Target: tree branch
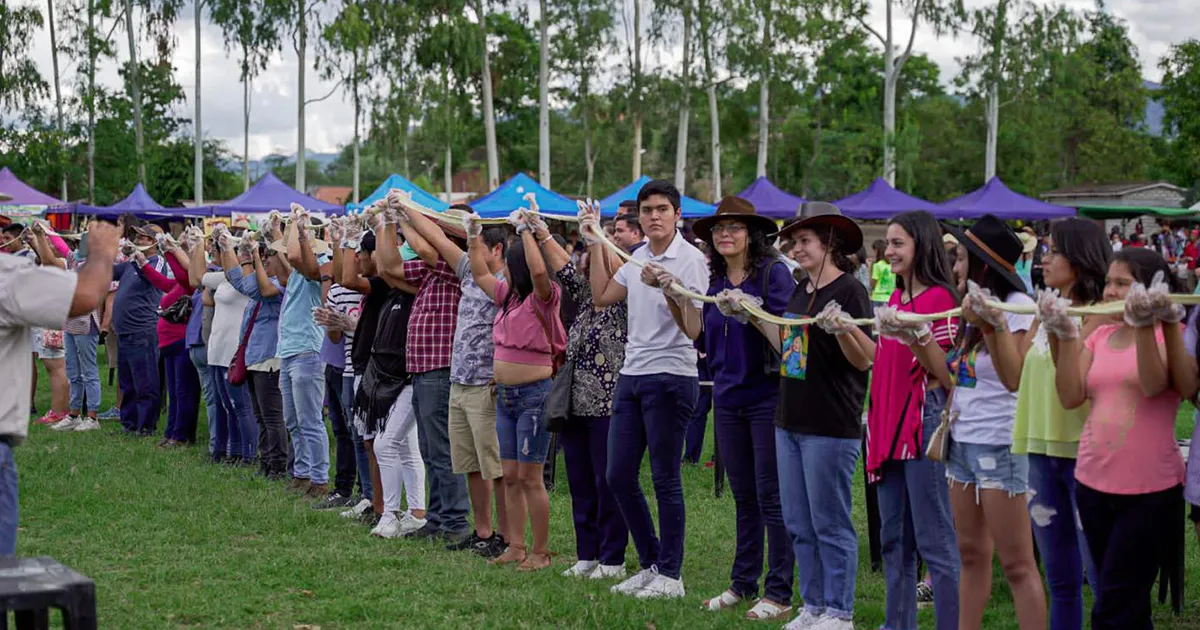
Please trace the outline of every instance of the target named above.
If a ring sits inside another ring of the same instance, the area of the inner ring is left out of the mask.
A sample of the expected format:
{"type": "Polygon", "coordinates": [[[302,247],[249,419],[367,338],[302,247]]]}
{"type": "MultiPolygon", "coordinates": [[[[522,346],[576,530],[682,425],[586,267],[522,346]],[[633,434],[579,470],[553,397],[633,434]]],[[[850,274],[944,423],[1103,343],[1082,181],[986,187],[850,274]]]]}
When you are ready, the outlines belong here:
{"type": "Polygon", "coordinates": [[[921,10],[923,4],[922,0],[918,0],[914,5],[912,17],[913,19],[908,42],[904,53],[899,57],[895,63],[895,71],[897,75],[910,57],[912,52],[915,40],[915,34],[919,24],[919,18],[921,10]]]}
{"type": "Polygon", "coordinates": [[[863,28],[878,39],[883,46],[887,45],[885,38],[875,29],[868,24],[866,22],[861,16],[857,16],[856,19],[863,28]]]}
{"type": "Polygon", "coordinates": [[[305,101],[305,106],[315,103],[320,102],[327,99],[340,87],[344,80],[339,79],[327,94],[319,98],[305,101]]]}

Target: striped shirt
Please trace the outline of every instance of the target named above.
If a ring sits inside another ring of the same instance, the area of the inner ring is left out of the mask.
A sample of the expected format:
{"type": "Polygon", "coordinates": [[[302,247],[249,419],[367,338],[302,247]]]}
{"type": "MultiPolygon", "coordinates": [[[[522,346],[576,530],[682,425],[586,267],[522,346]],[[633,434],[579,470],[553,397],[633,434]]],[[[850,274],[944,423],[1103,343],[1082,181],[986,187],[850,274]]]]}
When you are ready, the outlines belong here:
{"type": "MultiPolygon", "coordinates": [[[[336,312],[348,315],[356,319],[360,316],[362,298],[362,294],[334,282],[328,291],[326,300],[327,306],[336,312]]],[[[353,375],[354,371],[351,357],[355,332],[351,330],[342,332],[345,362],[343,371],[344,375],[353,375]]]]}
{"type": "Polygon", "coordinates": [[[407,332],[407,371],[411,374],[419,374],[440,369],[448,369],[451,362],[453,339],[457,321],[458,306],[462,296],[459,278],[444,260],[439,259],[433,268],[418,259],[404,262],[403,270],[406,282],[419,288],[412,310],[407,332]]]}

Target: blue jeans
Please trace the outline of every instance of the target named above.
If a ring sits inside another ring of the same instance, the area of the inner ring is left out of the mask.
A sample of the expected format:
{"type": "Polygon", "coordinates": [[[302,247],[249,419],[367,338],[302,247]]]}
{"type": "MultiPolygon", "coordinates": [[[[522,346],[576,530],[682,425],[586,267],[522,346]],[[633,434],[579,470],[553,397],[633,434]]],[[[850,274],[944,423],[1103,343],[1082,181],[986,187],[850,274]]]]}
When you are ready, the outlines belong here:
{"type": "Polygon", "coordinates": [[[160,349],[163,356],[169,394],[168,405],[168,419],[165,437],[178,441],[191,443],[195,441],[198,418],[200,389],[198,375],[193,365],[184,338],[160,349]]]}
{"type": "Polygon", "coordinates": [[[709,413],[713,408],[713,391],[711,386],[700,386],[697,402],[686,432],[683,456],[684,461],[695,464],[699,463],[702,456],[703,446],[709,413]]]}
{"type": "MultiPolygon", "coordinates": [[[[937,461],[922,459],[885,462],[877,488],[881,521],[880,534],[886,582],[886,610],[883,628],[890,630],[917,630],[916,586],[919,578],[917,572],[917,551],[931,573],[937,630],[957,630],[959,612],[958,597],[960,561],[949,503],[945,466],[937,461]]],[[[923,413],[922,454],[940,420],[940,415],[946,401],[945,391],[940,388],[927,393],[923,413]]]]}
{"type": "Polygon", "coordinates": [[[501,460],[515,461],[522,463],[545,464],[550,441],[550,432],[542,426],[542,412],[552,381],[548,378],[543,380],[517,386],[497,385],[497,398],[496,407],[497,419],[496,428],[501,460]]]}
{"type": "Polygon", "coordinates": [[[279,382],[283,405],[285,425],[291,437],[294,458],[293,477],[310,480],[314,484],[327,484],[329,480],[329,452],[328,435],[325,429],[322,407],[325,393],[324,365],[317,352],[308,352],[282,359],[279,382]]]}
{"type": "Polygon", "coordinates": [[[598,561],[606,566],[623,565],[629,537],[628,531],[605,479],[607,463],[607,448],[610,416],[593,417],[571,416],[558,436],[563,450],[571,500],[576,544],[577,558],[582,561],[598,561]]]}
{"type": "Polygon", "coordinates": [[[210,369],[218,403],[222,408],[221,414],[225,422],[225,433],[227,437],[227,453],[229,457],[241,457],[245,459],[254,459],[257,453],[258,427],[247,383],[232,385],[228,380],[228,368],[213,365],[210,369]]]}
{"type": "Polygon", "coordinates": [[[1044,565],[1047,585],[1050,593],[1049,630],[1080,630],[1083,626],[1083,580],[1085,573],[1090,584],[1097,585],[1098,575],[1087,545],[1087,541],[1079,521],[1076,494],[1075,459],[1029,454],[1030,513],[1035,539],[1044,565]]]}
{"type": "Polygon", "coordinates": [[[361,496],[369,500],[373,498],[373,492],[368,455],[362,438],[353,421],[353,404],[356,392],[354,375],[344,375],[342,383],[343,400],[347,427],[354,445],[354,450],[359,488],[361,496]]]}
{"type": "Polygon", "coordinates": [[[469,498],[464,475],[454,475],[452,467],[448,424],[450,380],[449,367],[413,375],[413,403],[417,417],[419,451],[426,466],[429,491],[427,514],[427,524],[432,530],[456,534],[468,531],[469,498]]]}
{"type": "Polygon", "coordinates": [[[853,618],[854,592],[858,557],[857,536],[851,519],[853,478],[860,450],[860,440],[795,433],[775,427],[775,440],[783,512],[794,547],[795,560],[800,572],[800,591],[806,609],[814,616],[826,615],[848,620],[853,618]]]}
{"type": "Polygon", "coordinates": [[[12,450],[8,442],[0,441],[0,557],[15,555],[15,548],[19,517],[18,475],[12,450]]]}
{"type": "Polygon", "coordinates": [[[328,413],[332,430],[335,440],[335,473],[333,490],[345,497],[351,497],[356,475],[356,459],[353,441],[348,430],[349,419],[343,386],[344,377],[342,368],[326,364],[325,368],[326,390],[328,394],[328,413]]]}
{"type": "Polygon", "coordinates": [[[783,605],[790,605],[792,598],[795,558],[780,500],[780,475],[777,460],[776,430],[774,423],[778,396],[772,395],[756,403],[737,407],[729,407],[718,404],[714,410],[714,426],[735,504],[736,520],[736,549],[730,577],[732,591],[746,599],[754,599],[758,593],[758,583],[763,571],[764,549],[767,561],[767,573],[763,588],[766,598],[783,605]]]}
{"type": "Polygon", "coordinates": [[[100,412],[101,386],[97,362],[98,332],[92,332],[86,335],[64,334],[65,362],[66,371],[70,386],[69,391],[69,410],[100,412]],[[84,407],[86,398],[86,410],[84,407]]]}
{"type": "Polygon", "coordinates": [[[118,334],[118,373],[119,387],[123,395],[120,418],[123,428],[128,432],[155,433],[160,409],[160,384],[158,368],[158,354],[157,337],[154,329],[141,332],[118,334]]]}
{"type": "Polygon", "coordinates": [[[190,359],[198,374],[203,402],[205,406],[209,437],[209,455],[216,453],[217,436],[214,430],[214,425],[217,421],[216,390],[212,382],[212,378],[207,361],[207,347],[203,345],[189,347],[190,359]]]}
{"type": "Polygon", "coordinates": [[[680,470],[683,441],[698,395],[698,378],[667,374],[619,376],[613,398],[613,413],[609,428],[607,480],[631,534],[643,569],[654,567],[664,576],[679,579],[684,555],[685,509],[680,470]],[[653,520],[639,481],[642,458],[649,451],[652,481],[657,499],[661,538],[656,535],[653,520]]]}

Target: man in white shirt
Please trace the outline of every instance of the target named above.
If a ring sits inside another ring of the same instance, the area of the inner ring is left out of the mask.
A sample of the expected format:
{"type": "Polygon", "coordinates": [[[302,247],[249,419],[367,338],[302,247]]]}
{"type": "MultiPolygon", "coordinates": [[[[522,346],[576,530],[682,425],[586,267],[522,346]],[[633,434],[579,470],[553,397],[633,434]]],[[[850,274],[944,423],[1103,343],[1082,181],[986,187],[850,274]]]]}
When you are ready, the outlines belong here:
{"type": "MultiPolygon", "coordinates": [[[[625,360],[615,389],[609,438],[611,447],[606,477],[637,547],[642,571],[612,588],[614,592],[645,598],[684,596],[680,572],[683,560],[685,513],[680,472],[683,439],[699,393],[696,352],[692,341],[682,330],[700,330],[699,309],[681,309],[675,301],[665,298],[661,286],[667,276],[698,293],[707,293],[709,272],[705,256],[675,229],[680,216],[681,194],[670,182],[654,179],[638,191],[639,223],[649,242],[633,252],[633,259],[647,266],[626,262],[610,280],[600,265],[593,265],[589,275],[596,308],[604,307],[622,300],[628,300],[628,337],[625,360]],[[660,520],[660,536],[656,535],[649,509],[638,480],[642,459],[648,449],[660,520]]],[[[594,261],[602,258],[597,215],[591,209],[581,212],[581,233],[591,246],[589,255],[594,261]]]]}
{"type": "Polygon", "coordinates": [[[54,329],[63,329],[67,319],[91,312],[106,298],[120,234],[114,226],[94,221],[89,227],[88,237],[90,258],[75,274],[50,266],[35,266],[30,260],[6,254],[0,255],[0,381],[6,384],[0,388],[0,557],[14,554],[18,519],[18,498],[17,475],[12,449],[24,441],[28,430],[28,412],[30,405],[31,355],[29,351],[29,328],[33,326],[54,329]]]}

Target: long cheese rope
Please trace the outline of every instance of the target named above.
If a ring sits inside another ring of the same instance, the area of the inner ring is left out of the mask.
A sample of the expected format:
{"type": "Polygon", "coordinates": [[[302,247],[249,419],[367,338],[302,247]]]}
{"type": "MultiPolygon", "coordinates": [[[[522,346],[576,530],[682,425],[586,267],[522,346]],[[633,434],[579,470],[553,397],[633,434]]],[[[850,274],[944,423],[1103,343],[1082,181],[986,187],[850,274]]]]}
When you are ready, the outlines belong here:
{"type": "MultiPolygon", "coordinates": [[[[754,303],[742,300],[741,305],[747,312],[762,321],[785,326],[814,324],[817,318],[784,318],[770,314],[754,303]]],[[[393,188],[389,195],[395,193],[403,205],[441,223],[458,226],[456,218],[430,209],[413,200],[409,192],[393,188]]],[[[1067,314],[1075,316],[1112,315],[1124,313],[1124,301],[1119,301],[1067,308],[1067,314]]],[[[933,322],[960,316],[963,311],[960,307],[941,312],[925,314],[897,313],[899,320],[911,322],[933,322]]],[[[1004,312],[1025,315],[1037,315],[1036,304],[1012,304],[989,300],[988,305],[1004,312]]],[[[603,245],[623,260],[642,268],[646,263],[635,259],[622,248],[611,242],[602,230],[595,234],[603,245]]],[[[696,293],[679,283],[673,283],[678,292],[694,300],[709,303],[718,303],[715,297],[696,293]]],[[[1200,295],[1186,294],[1171,294],[1172,303],[1187,305],[1200,305],[1200,295]]],[[[579,223],[578,216],[536,213],[543,219],[572,223],[579,223]]],[[[508,220],[503,218],[478,218],[474,220],[483,225],[508,225],[508,220]]],[[[847,322],[857,326],[870,326],[876,323],[874,318],[844,318],[847,322]]],[[[532,192],[526,198],[532,197],[532,192]]]]}

